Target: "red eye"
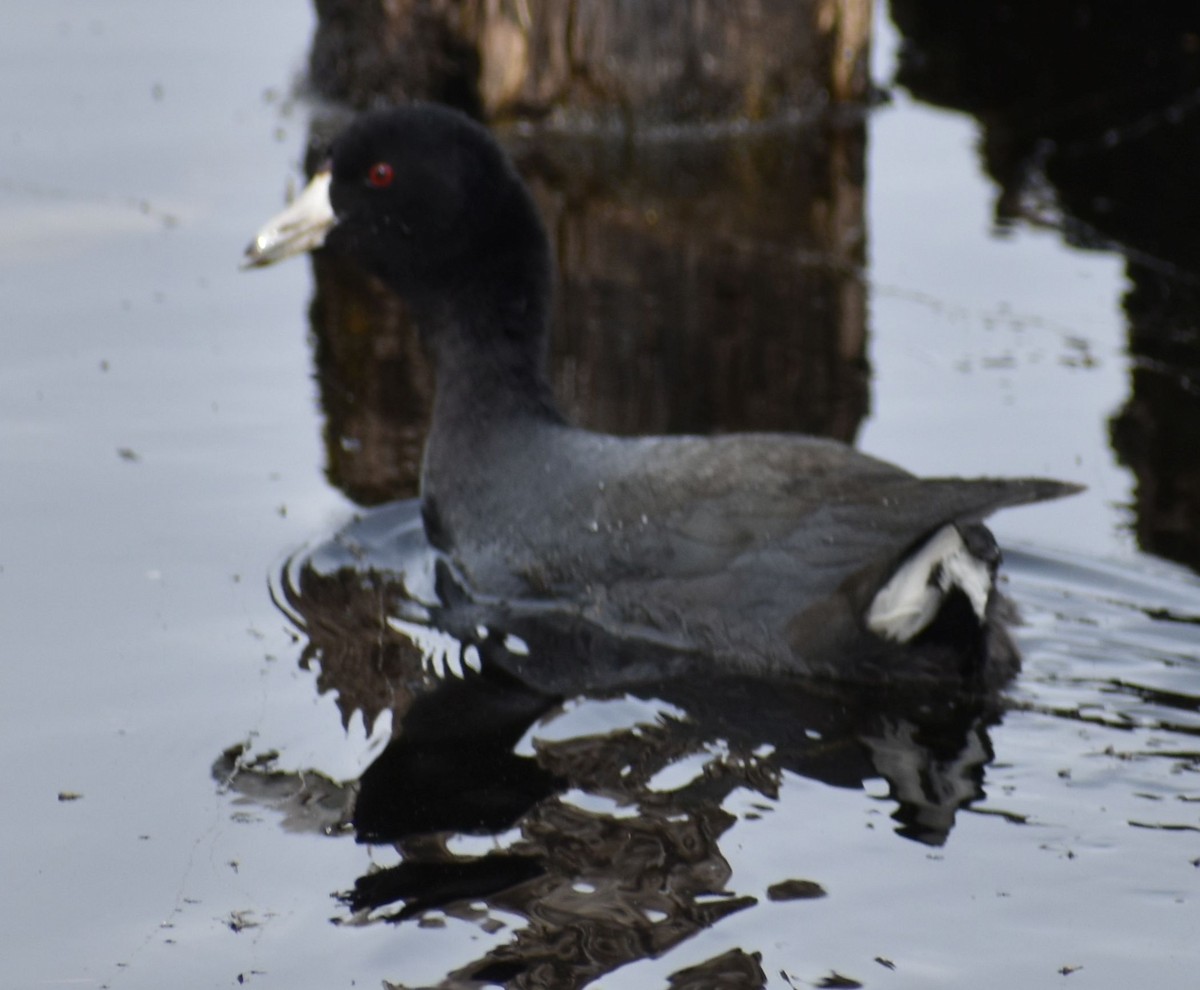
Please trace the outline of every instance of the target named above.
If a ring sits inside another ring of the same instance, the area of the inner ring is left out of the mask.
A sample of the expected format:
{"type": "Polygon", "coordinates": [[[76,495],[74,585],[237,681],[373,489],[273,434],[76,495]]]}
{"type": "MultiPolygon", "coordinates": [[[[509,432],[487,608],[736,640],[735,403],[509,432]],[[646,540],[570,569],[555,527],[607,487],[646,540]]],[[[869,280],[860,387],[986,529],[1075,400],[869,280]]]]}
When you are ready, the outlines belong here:
{"type": "Polygon", "coordinates": [[[388,187],[392,182],[394,178],[394,168],[389,162],[378,162],[369,169],[367,177],[369,184],[376,188],[382,189],[388,187]]]}

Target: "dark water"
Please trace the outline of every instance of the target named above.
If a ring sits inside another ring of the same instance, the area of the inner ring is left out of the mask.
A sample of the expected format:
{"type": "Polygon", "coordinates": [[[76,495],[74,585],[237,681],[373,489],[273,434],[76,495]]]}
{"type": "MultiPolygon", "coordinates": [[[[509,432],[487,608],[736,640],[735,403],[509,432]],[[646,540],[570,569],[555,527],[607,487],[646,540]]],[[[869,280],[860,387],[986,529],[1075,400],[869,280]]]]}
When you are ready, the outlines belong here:
{"type": "MultiPolygon", "coordinates": [[[[801,193],[823,167],[802,133],[716,153],[724,185],[657,165],[657,151],[573,186],[558,152],[522,153],[569,262],[555,384],[576,417],[622,430],[757,426],[823,429],[923,473],[1044,473],[1088,484],[1083,497],[998,518],[1026,668],[1003,705],[857,698],[731,681],[701,693],[681,685],[479,689],[472,656],[522,658],[565,648],[459,628],[469,647],[421,632],[429,617],[357,576],[380,562],[411,567],[415,597],[432,600],[420,552],[394,540],[338,577],[344,547],[321,545],[358,510],[411,486],[421,388],[384,390],[381,403],[336,401],[344,369],[387,361],[407,375],[405,355],[306,335],[313,279],[304,263],[250,276],[234,270],[241,246],[298,170],[310,109],[286,98],[309,41],[309,13],[289,3],[160,10],[109,0],[11,11],[4,37],[0,260],[6,348],[0,367],[0,616],[5,636],[0,727],[6,757],[1,986],[461,986],[467,978],[552,987],[869,986],[1190,986],[1195,979],[1200,828],[1200,584],[1193,572],[1195,434],[1192,203],[1175,178],[1195,164],[1188,31],[1162,18],[1183,53],[1165,92],[1146,83],[1143,104],[1099,99],[1083,58],[1056,105],[1045,65],[1017,115],[986,87],[1008,46],[967,47],[955,18],[918,16],[936,5],[896,5],[913,44],[901,76],[904,86],[836,147],[865,153],[864,175],[817,200],[846,207],[862,196],[863,232],[834,242],[801,193]],[[670,284],[659,304],[637,300],[621,272],[682,257],[671,281],[709,293],[685,333],[672,330],[670,284]],[[756,197],[730,226],[724,256],[675,250],[715,224],[743,178],[756,197]],[[796,298],[744,289],[758,273],[825,307],[788,323],[796,298]],[[1062,109],[1099,104],[1116,115],[1092,142],[1095,119],[1062,109]],[[627,227],[620,202],[676,219],[627,227]],[[746,333],[757,314],[787,325],[775,340],[746,333]],[[341,826],[356,788],[361,844],[341,826]],[[263,575],[267,575],[302,631],[272,604],[263,575]],[[965,83],[951,65],[981,66],[965,83]]],[[[892,79],[900,35],[881,18],[876,76],[892,79]]],[[[413,532],[403,505],[381,518],[390,532],[413,532]]]]}

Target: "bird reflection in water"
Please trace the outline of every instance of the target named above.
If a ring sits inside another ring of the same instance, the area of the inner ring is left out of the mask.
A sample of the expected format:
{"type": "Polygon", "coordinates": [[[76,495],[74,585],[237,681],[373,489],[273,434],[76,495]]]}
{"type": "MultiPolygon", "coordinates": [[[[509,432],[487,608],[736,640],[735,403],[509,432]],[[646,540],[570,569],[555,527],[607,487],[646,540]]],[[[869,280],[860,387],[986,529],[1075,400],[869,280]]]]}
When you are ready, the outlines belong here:
{"type": "MultiPolygon", "coordinates": [[[[569,613],[488,610],[457,595],[449,570],[425,542],[415,501],[373,510],[326,544],[290,563],[276,592],[306,636],[304,663],[318,668],[318,690],[335,692],[345,722],[358,710],[368,726],[390,711],[393,738],[357,782],[342,784],[314,774],[289,775],[235,747],[221,757],[213,772],[232,793],[284,810],[289,826],[352,831],[360,843],[390,844],[402,855],[399,864],[367,873],[342,894],[346,923],[405,922],[439,912],[496,931],[514,914],[526,920],[514,937],[448,975],[440,987],[507,986],[579,987],[630,962],[657,956],[759,899],[740,892],[720,843],[739,818],[770,815],[788,774],[836,787],[877,791],[884,780],[897,834],[933,847],[946,843],[958,812],[982,796],[984,769],[993,756],[987,731],[1002,715],[997,698],[739,676],[695,676],[700,659],[650,644],[618,641],[569,613]]],[[[758,958],[738,949],[676,974],[671,986],[764,986],[758,958]]],[[[820,878],[777,877],[770,898],[821,896],[820,878]]]]}

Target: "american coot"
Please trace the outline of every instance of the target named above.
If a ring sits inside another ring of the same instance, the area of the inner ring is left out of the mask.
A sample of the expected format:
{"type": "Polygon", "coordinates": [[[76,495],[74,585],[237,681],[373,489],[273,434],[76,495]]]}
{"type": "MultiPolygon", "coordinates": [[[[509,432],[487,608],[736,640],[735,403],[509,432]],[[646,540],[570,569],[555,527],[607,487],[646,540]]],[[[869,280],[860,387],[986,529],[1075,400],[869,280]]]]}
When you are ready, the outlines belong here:
{"type": "Polygon", "coordinates": [[[249,267],[317,248],[351,257],[405,299],[435,362],[436,396],[423,465],[422,512],[429,541],[451,560],[470,595],[478,602],[554,602],[610,633],[711,658],[724,668],[874,682],[939,682],[997,686],[1016,669],[1016,654],[1001,627],[1002,603],[992,584],[1000,554],[980,519],[997,509],[1071,494],[1077,487],[1043,479],[922,479],[832,440],[785,434],[618,438],[568,425],[557,410],[544,373],[552,277],[549,244],[531,196],[489,131],[456,112],[429,104],[365,113],[335,139],[329,161],[295,202],[264,227],[246,252],[249,267]]]}

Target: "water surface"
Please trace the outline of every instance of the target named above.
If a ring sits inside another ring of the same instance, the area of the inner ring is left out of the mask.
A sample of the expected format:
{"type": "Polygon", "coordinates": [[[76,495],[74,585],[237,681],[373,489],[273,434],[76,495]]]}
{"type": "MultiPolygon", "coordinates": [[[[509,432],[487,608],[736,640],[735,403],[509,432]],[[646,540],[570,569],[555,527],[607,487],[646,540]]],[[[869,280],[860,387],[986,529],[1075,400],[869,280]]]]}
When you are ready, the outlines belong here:
{"type": "MultiPolygon", "coordinates": [[[[429,813],[454,835],[443,849],[406,835],[382,812],[371,844],[336,829],[352,782],[382,775],[398,685],[420,681],[422,656],[395,643],[395,667],[350,680],[272,605],[266,582],[343,526],[359,508],[337,487],[306,314],[313,278],[304,263],[247,276],[235,264],[250,231],[279,203],[303,153],[309,110],[288,98],[313,26],[305,8],[282,3],[185,9],[54,1],[11,11],[4,38],[0,261],[7,352],[0,373],[0,606],[6,645],[0,706],[9,805],[4,826],[3,986],[132,986],[203,986],[432,986],[508,945],[561,944],[555,986],[596,976],[601,987],[708,986],[719,969],[737,986],[863,985],[884,987],[1189,985],[1200,959],[1194,934],[1200,855],[1200,604],[1195,575],[1138,548],[1137,483],[1110,446],[1111,418],[1128,403],[1135,370],[1124,301],[1134,283],[1119,244],[1073,247],[1057,227],[995,220],[997,188],[980,167],[981,126],[964,114],[919,103],[901,88],[867,122],[865,262],[869,411],[856,433],[863,448],[924,473],[1045,473],[1089,485],[1083,497],[998,518],[1027,667],[1002,710],[960,710],[930,726],[909,710],[871,710],[851,718],[799,691],[775,708],[741,684],[763,717],[749,726],[688,696],[648,690],[583,693],[546,707],[519,694],[496,716],[494,756],[520,786],[494,804],[483,839],[444,792],[429,813]],[[389,867],[480,858],[501,868],[447,898],[445,876],[412,878],[389,867]],[[396,879],[390,900],[359,885],[369,875],[396,879]],[[258,769],[228,781],[234,755],[258,769]]],[[[897,35],[881,23],[878,78],[889,80],[897,35]]],[[[444,680],[453,707],[470,680],[444,680]]]]}

